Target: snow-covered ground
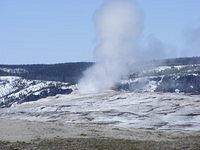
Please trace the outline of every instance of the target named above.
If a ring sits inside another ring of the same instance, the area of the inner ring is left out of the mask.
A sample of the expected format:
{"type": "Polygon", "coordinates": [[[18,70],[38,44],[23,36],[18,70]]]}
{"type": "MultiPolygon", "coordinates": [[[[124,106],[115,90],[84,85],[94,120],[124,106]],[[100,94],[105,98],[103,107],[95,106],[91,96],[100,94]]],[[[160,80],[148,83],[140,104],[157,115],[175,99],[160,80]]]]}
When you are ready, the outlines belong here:
{"type": "Polygon", "coordinates": [[[144,92],[126,92],[108,91],[103,93],[93,94],[79,94],[78,91],[74,91],[72,94],[66,95],[59,95],[42,99],[37,101],[14,105],[9,108],[4,108],[0,109],[0,118],[21,119],[29,120],[34,121],[55,122],[67,124],[75,123],[76,124],[105,124],[111,126],[116,126],[121,127],[149,129],[161,130],[200,131],[200,96],[196,95],[187,95],[180,93],[166,93],[144,92]]]}
{"type": "MultiPolygon", "coordinates": [[[[39,97],[42,93],[46,92],[47,93],[52,91],[50,91],[51,89],[49,88],[55,87],[55,90],[59,90],[72,89],[73,91],[74,86],[67,83],[58,82],[54,81],[50,81],[34,80],[29,80],[21,77],[13,76],[0,76],[0,106],[5,104],[5,106],[9,105],[9,106],[16,102],[20,102],[21,100],[28,101],[28,96],[37,96],[39,97]]],[[[37,100],[37,99],[38,98],[34,99],[37,100]]]]}
{"type": "MultiPolygon", "coordinates": [[[[192,65],[160,66],[134,74],[130,78],[119,81],[119,91],[107,91],[103,93],[93,94],[80,94],[77,90],[75,85],[54,81],[29,80],[22,77],[10,76],[0,76],[0,103],[7,105],[8,102],[8,108],[0,108],[0,118],[11,119],[18,119],[43,122],[55,122],[67,124],[93,124],[132,128],[136,128],[160,130],[196,131],[200,131],[200,95],[192,95],[181,93],[181,92],[197,94],[200,93],[199,87],[200,75],[199,73],[200,69],[200,64],[194,64],[192,65]],[[71,89],[72,93],[68,95],[66,94],[53,96],[45,98],[38,97],[35,101],[27,102],[29,98],[47,93],[51,88],[55,86],[54,90],[58,90],[71,89]],[[165,93],[169,91],[174,92],[175,93],[165,93]],[[16,104],[19,102],[24,102],[21,104],[16,104]],[[159,93],[154,91],[162,91],[159,93]]],[[[10,70],[0,68],[0,70],[10,72],[10,70]]],[[[23,72],[23,70],[15,69],[19,71],[23,72]]]]}
{"type": "Polygon", "coordinates": [[[4,68],[0,67],[0,71],[4,71],[2,72],[17,74],[15,73],[21,74],[28,73],[28,71],[24,69],[20,68],[16,68],[12,69],[10,68],[6,68],[2,67],[4,68]]]}

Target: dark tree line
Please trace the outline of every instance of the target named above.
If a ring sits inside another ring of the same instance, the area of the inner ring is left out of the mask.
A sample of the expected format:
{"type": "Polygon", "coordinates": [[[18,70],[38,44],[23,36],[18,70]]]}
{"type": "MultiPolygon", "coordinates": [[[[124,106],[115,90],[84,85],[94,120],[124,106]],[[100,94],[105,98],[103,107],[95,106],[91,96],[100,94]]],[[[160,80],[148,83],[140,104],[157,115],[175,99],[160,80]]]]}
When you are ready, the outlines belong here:
{"type": "Polygon", "coordinates": [[[196,64],[200,64],[200,57],[186,57],[184,58],[175,58],[169,59],[159,60],[161,65],[173,66],[178,65],[185,65],[196,64]]]}
{"type": "Polygon", "coordinates": [[[57,81],[73,83],[77,83],[77,82],[81,77],[83,75],[83,71],[85,70],[93,64],[94,63],[86,62],[79,62],[75,63],[71,63],[53,64],[43,64],[25,65],[0,65],[0,68],[16,69],[17,68],[24,69],[25,71],[26,72],[10,73],[0,70],[0,76],[9,76],[7,75],[14,76],[19,76],[23,77],[27,79],[41,80],[52,81],[57,81]]]}
{"type": "MultiPolygon", "coordinates": [[[[0,68],[16,69],[17,68],[23,69],[27,72],[10,73],[0,70],[0,76],[19,76],[23,77],[27,79],[39,80],[54,81],[58,81],[72,83],[72,84],[77,83],[80,78],[82,77],[83,73],[86,69],[93,65],[95,63],[87,62],[78,62],[74,63],[70,63],[52,64],[44,64],[24,65],[0,65],[0,68]]],[[[171,59],[157,60],[153,60],[147,63],[150,64],[155,64],[171,66],[178,65],[179,65],[200,64],[200,57],[188,57],[184,58],[177,58],[171,59]]],[[[141,62],[141,64],[148,64],[145,62],[141,62]]]]}

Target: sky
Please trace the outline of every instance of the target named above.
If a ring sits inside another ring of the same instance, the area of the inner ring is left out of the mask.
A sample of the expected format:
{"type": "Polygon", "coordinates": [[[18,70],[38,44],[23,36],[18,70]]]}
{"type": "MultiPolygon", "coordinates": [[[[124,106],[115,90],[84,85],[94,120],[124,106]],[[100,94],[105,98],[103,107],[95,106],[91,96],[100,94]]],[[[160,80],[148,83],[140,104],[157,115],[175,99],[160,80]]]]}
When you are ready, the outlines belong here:
{"type": "MultiPolygon", "coordinates": [[[[105,0],[57,0],[59,1],[51,0],[0,0],[0,64],[18,64],[59,63],[70,62],[93,61],[93,51],[96,39],[93,21],[93,15],[97,9],[98,9],[105,0]]],[[[161,41],[176,48],[176,52],[172,52],[172,56],[177,57],[187,55],[181,50],[185,49],[183,33],[194,25],[200,21],[200,0],[137,0],[138,5],[142,13],[143,29],[141,44],[146,44],[146,38],[150,35],[155,37],[161,41]]]]}

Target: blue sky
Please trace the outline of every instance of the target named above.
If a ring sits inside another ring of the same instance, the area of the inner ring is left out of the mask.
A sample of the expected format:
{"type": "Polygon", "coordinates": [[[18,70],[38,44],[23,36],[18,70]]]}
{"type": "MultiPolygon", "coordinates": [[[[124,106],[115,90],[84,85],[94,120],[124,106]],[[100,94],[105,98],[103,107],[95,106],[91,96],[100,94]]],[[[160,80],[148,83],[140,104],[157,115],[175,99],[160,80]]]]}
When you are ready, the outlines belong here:
{"type": "MultiPolygon", "coordinates": [[[[0,64],[21,64],[44,63],[77,62],[76,61],[93,61],[93,49],[95,45],[95,32],[92,19],[94,11],[101,6],[103,0],[57,0],[59,1],[51,0],[0,0],[0,50],[0,64]]],[[[143,37],[147,37],[149,35],[153,35],[160,40],[177,47],[179,54],[183,46],[183,31],[199,21],[200,17],[200,0],[137,0],[138,3],[144,15],[144,26],[143,37]]]]}

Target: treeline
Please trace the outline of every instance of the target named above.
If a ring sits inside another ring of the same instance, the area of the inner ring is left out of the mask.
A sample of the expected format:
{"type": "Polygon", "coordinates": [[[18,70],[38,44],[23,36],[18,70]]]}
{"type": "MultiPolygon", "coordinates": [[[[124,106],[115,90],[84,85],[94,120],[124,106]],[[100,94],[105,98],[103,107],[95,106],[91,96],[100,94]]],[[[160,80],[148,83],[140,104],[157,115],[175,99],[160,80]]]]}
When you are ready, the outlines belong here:
{"type": "Polygon", "coordinates": [[[159,60],[161,65],[171,66],[180,65],[187,65],[196,64],[200,64],[200,57],[184,57],[182,58],[177,58],[169,59],[159,60]]]}
{"type": "MultiPolygon", "coordinates": [[[[78,82],[78,81],[82,76],[84,71],[88,68],[94,64],[95,63],[89,62],[77,62],[75,63],[71,63],[51,64],[44,64],[24,65],[0,65],[0,76],[19,76],[23,77],[27,79],[39,80],[52,81],[58,81],[71,83],[73,84],[78,82]],[[14,69],[24,69],[25,71],[26,72],[21,72],[9,73],[3,70],[1,70],[1,68],[14,69]]],[[[165,59],[161,60],[153,60],[147,63],[148,62],[142,62],[139,64],[155,64],[171,66],[178,65],[179,65],[200,64],[200,57],[188,57],[184,58],[165,59]]]]}
{"type": "Polygon", "coordinates": [[[77,82],[81,77],[83,75],[83,71],[85,70],[93,64],[94,63],[88,62],[78,62],[76,63],[71,63],[53,64],[43,64],[25,65],[0,65],[0,68],[15,69],[23,69],[26,71],[24,72],[12,73],[8,73],[8,72],[0,70],[0,76],[19,76],[23,77],[27,79],[39,80],[54,81],[68,82],[73,84],[77,82]]]}

